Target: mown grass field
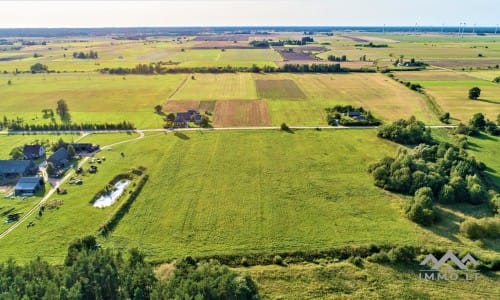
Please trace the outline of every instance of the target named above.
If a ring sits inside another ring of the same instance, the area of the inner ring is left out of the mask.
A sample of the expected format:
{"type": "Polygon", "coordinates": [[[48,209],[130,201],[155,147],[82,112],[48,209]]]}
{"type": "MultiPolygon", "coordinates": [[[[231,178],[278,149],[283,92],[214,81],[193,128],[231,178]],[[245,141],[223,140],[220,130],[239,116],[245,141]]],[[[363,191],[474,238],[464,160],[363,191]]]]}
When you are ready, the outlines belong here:
{"type": "Polygon", "coordinates": [[[395,74],[399,78],[416,83],[420,83],[430,95],[434,97],[439,106],[445,111],[449,112],[456,123],[459,121],[465,123],[471,118],[473,114],[480,112],[490,119],[495,120],[500,111],[500,85],[487,80],[483,80],[470,76],[474,73],[462,72],[421,71],[419,72],[402,72],[395,74]],[[468,99],[468,91],[473,87],[479,87],[481,90],[481,96],[476,100],[472,100],[468,99]]]}
{"type": "MultiPolygon", "coordinates": [[[[49,123],[53,121],[49,118],[44,118],[42,110],[49,108],[55,111],[58,99],[64,99],[68,105],[72,123],[115,123],[127,120],[142,128],[162,127],[163,123],[162,118],[154,113],[154,106],[165,102],[168,97],[176,88],[185,77],[181,75],[155,76],[116,76],[93,74],[53,74],[39,75],[0,75],[0,82],[6,83],[2,88],[2,100],[0,104],[0,111],[10,119],[22,117],[26,123],[49,123]],[[11,85],[6,84],[8,80],[12,81],[11,85]]],[[[55,113],[55,122],[61,122],[59,116],[55,113]]]]}
{"type": "MultiPolygon", "coordinates": [[[[55,211],[46,213],[41,219],[35,216],[30,219],[37,224],[28,230],[20,227],[0,242],[1,257],[15,256],[18,260],[26,260],[36,254],[58,263],[64,256],[67,244],[73,239],[88,234],[96,234],[100,224],[109,216],[111,209],[94,209],[89,203],[92,196],[117,174],[139,165],[147,166],[150,179],[128,213],[109,237],[100,241],[107,247],[120,248],[139,247],[149,255],[150,259],[163,260],[188,254],[199,256],[224,253],[270,252],[276,251],[318,249],[341,245],[375,242],[413,243],[417,241],[418,227],[401,217],[399,197],[388,194],[374,187],[365,165],[383,155],[395,152],[396,145],[377,139],[373,130],[358,130],[355,139],[348,131],[300,131],[290,134],[277,131],[263,132],[220,132],[207,133],[151,134],[140,140],[120,145],[97,155],[106,157],[97,174],[83,176],[83,186],[64,185],[69,195],[52,197],[64,200],[64,205],[55,211]],[[20,243],[27,245],[21,249],[16,246],[20,243]],[[125,159],[120,156],[120,152],[125,152],[125,159]]],[[[95,141],[92,136],[83,140],[95,141]]]]}

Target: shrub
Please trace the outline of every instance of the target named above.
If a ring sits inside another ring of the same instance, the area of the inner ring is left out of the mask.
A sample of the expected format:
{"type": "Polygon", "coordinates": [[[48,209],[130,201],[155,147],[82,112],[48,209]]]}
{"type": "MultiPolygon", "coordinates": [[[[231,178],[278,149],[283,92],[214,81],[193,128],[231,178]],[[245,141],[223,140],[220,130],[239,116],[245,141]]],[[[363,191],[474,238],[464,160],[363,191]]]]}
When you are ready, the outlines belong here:
{"type": "Polygon", "coordinates": [[[489,218],[484,218],[476,220],[477,219],[470,219],[465,221],[460,224],[460,233],[469,238],[474,240],[476,239],[489,238],[496,239],[500,238],[500,219],[495,217],[489,218]]]}
{"type": "Polygon", "coordinates": [[[416,255],[416,249],[412,247],[408,246],[401,246],[394,248],[389,251],[388,256],[391,262],[396,263],[410,263],[415,259],[416,255]]]}
{"type": "Polygon", "coordinates": [[[367,258],[368,261],[378,263],[386,263],[390,262],[390,259],[387,253],[388,252],[382,251],[381,252],[372,254],[372,255],[367,258]]]}
{"type": "Polygon", "coordinates": [[[363,265],[363,261],[361,257],[357,256],[351,256],[347,261],[352,264],[358,267],[362,267],[363,265]]]}
{"type": "Polygon", "coordinates": [[[285,123],[282,123],[280,127],[282,131],[290,131],[290,130],[289,126],[285,123]]]}
{"type": "Polygon", "coordinates": [[[474,100],[478,99],[480,95],[481,91],[481,89],[477,87],[474,87],[469,90],[469,99],[474,100]]]}
{"type": "Polygon", "coordinates": [[[280,265],[280,266],[283,265],[283,260],[281,256],[279,255],[275,255],[273,258],[273,264],[280,265]]]}

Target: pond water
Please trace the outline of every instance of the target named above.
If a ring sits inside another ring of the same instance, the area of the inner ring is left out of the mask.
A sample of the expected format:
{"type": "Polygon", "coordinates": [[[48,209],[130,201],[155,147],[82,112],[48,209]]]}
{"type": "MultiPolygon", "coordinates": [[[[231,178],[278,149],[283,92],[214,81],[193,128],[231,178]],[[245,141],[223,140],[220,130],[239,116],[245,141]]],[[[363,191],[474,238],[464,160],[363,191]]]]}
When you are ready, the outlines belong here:
{"type": "Polygon", "coordinates": [[[114,185],[116,189],[108,195],[104,195],[100,197],[96,200],[95,201],[93,205],[95,207],[102,208],[110,206],[114,203],[123,192],[128,185],[130,184],[130,180],[123,180],[118,182],[114,185]]]}

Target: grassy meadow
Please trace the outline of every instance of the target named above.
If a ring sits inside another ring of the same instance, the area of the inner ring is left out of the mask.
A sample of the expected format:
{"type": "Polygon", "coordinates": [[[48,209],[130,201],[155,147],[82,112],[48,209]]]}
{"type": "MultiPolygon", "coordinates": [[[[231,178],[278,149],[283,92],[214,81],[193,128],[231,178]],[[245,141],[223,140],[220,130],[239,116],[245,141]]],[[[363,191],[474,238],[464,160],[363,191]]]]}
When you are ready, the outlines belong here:
{"type": "Polygon", "coordinates": [[[299,264],[289,265],[285,267],[273,265],[269,266],[258,266],[247,268],[236,268],[238,272],[251,275],[258,287],[262,299],[498,299],[500,295],[500,290],[497,283],[499,279],[498,274],[492,273],[482,274],[479,280],[470,282],[464,281],[456,281],[438,282],[419,279],[418,275],[419,265],[383,265],[363,261],[363,266],[359,267],[347,262],[331,262],[319,260],[317,264],[299,264]]]}
{"type": "MultiPolygon", "coordinates": [[[[466,123],[475,113],[479,112],[483,113],[486,117],[492,120],[496,120],[497,116],[500,112],[500,85],[487,80],[480,79],[473,76],[474,72],[429,71],[421,71],[419,72],[402,72],[396,73],[396,77],[403,80],[421,84],[430,95],[434,97],[439,106],[446,112],[450,112],[453,121],[466,123]],[[468,99],[468,91],[473,87],[479,87],[481,90],[481,96],[476,100],[472,100],[468,99]]],[[[500,76],[500,71],[496,71],[496,75],[500,76]]]]}
{"type": "MultiPolygon", "coordinates": [[[[1,257],[15,256],[18,260],[27,260],[35,253],[55,262],[60,262],[64,256],[67,244],[73,239],[83,235],[97,233],[99,226],[112,212],[112,208],[98,209],[88,204],[92,196],[116,175],[139,165],[147,167],[150,179],[126,215],[112,234],[101,241],[105,246],[119,249],[138,247],[146,252],[151,259],[160,260],[183,256],[188,253],[199,256],[222,253],[268,252],[305,249],[320,249],[334,246],[372,242],[412,243],[417,241],[418,227],[400,216],[400,197],[388,194],[374,187],[365,166],[384,154],[394,153],[396,147],[391,143],[377,139],[373,130],[358,130],[355,139],[348,131],[301,131],[291,134],[276,131],[251,133],[245,132],[200,132],[172,134],[150,134],[143,139],[119,145],[97,155],[106,157],[97,174],[82,176],[83,186],[65,184],[68,195],[52,196],[65,202],[58,210],[47,212],[41,219],[33,215],[29,221],[34,221],[36,225],[28,230],[16,230],[1,241],[0,248],[1,257]],[[376,151],[366,151],[366,147],[377,143],[376,151]],[[337,141],[335,151],[331,151],[331,140],[337,141]],[[21,249],[16,246],[20,241],[27,246],[21,249]],[[120,156],[121,151],[125,153],[125,158],[120,156]]],[[[84,141],[97,141],[104,142],[100,136],[88,136],[84,141]]]]}

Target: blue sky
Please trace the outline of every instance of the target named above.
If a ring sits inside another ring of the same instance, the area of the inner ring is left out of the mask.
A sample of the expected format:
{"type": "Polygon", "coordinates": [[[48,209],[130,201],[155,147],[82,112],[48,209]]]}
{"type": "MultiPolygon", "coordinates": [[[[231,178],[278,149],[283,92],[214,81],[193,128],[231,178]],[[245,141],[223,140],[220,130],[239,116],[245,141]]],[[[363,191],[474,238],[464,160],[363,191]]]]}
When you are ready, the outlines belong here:
{"type": "Polygon", "coordinates": [[[218,0],[178,1],[167,0],[145,1],[123,0],[80,1],[76,0],[58,1],[35,0],[31,1],[12,1],[0,0],[0,27],[108,27],[141,26],[244,26],[282,25],[367,26],[373,25],[380,26],[415,25],[458,26],[460,22],[466,22],[468,26],[494,26],[500,23],[500,15],[499,0],[411,0],[291,0],[287,1],[277,0],[218,0]]]}

